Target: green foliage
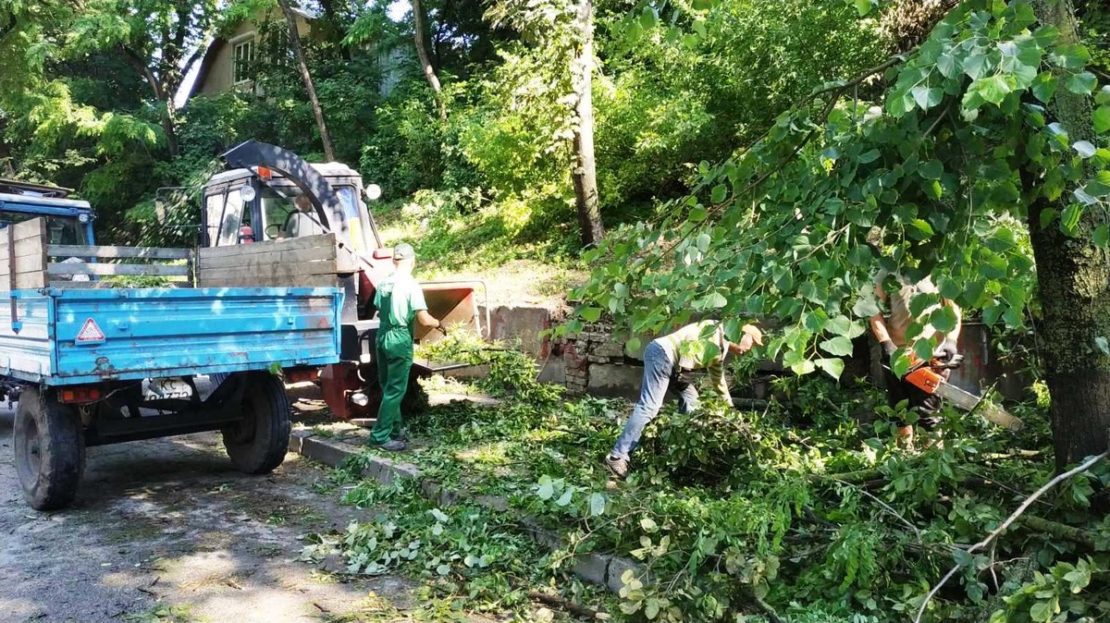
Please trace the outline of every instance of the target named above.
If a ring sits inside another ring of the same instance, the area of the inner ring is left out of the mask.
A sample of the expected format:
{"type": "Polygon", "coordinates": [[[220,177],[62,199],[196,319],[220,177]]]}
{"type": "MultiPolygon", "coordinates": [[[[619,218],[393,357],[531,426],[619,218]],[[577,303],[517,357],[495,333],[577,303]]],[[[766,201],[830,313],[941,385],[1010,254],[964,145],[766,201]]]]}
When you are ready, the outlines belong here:
{"type": "MultiPolygon", "coordinates": [[[[841,387],[819,376],[778,383],[766,413],[732,412],[711,404],[695,415],[681,415],[668,408],[649,427],[635,456],[632,477],[616,488],[608,488],[601,458],[609,449],[627,405],[591,398],[561,404],[511,398],[494,409],[462,404],[435,407],[413,424],[412,434],[436,441],[409,454],[425,475],[450,488],[504,496],[515,521],[522,513],[565,533],[564,547],[545,561],[545,568],[565,569],[576,552],[612,552],[645,565],[644,571],[626,574],[619,607],[609,609],[619,620],[714,621],[765,614],[753,599],[759,597],[785,621],[895,622],[912,617],[929,587],[955,563],[962,565],[956,580],[929,608],[925,621],[984,621],[997,610],[1016,621],[1036,603],[1060,603],[1072,621],[1098,620],[1110,586],[1103,572],[1108,524],[1091,502],[1096,487],[1110,480],[1106,464],[1051,493],[1029,513],[1075,527],[1096,539],[1094,547],[1017,525],[1000,538],[995,556],[966,554],[963,549],[988,533],[1030,492],[1053,475],[1049,455],[1032,461],[1020,452],[1046,447],[1049,436],[1043,410],[1017,407],[1030,426],[1018,436],[953,412],[945,412],[943,443],[913,454],[894,448],[886,421],[869,424],[854,416],[879,398],[868,387],[841,387]]],[[[387,508],[428,530],[440,523],[427,502],[416,511],[407,492],[388,499],[367,484],[351,495],[361,505],[387,508]]],[[[406,562],[410,533],[386,539],[370,560],[427,575],[436,572],[427,553],[416,554],[416,567],[406,562]]],[[[453,523],[473,509],[437,508],[453,523]]],[[[482,572],[457,568],[449,563],[449,575],[472,579],[482,572]]],[[[521,525],[511,520],[500,528],[511,534],[521,525]]],[[[382,520],[371,532],[381,542],[382,520]]],[[[453,528],[469,535],[466,521],[453,528]]],[[[455,552],[450,543],[435,550],[455,552]]]]}
{"type": "MultiPolygon", "coordinates": [[[[575,295],[590,307],[622,311],[629,334],[659,333],[709,311],[723,317],[775,317],[784,329],[772,339],[767,353],[800,374],[822,369],[835,376],[841,371],[828,360],[843,352],[843,338],[861,333],[866,319],[879,311],[872,294],[874,276],[879,268],[915,280],[931,274],[942,294],[970,310],[981,310],[986,323],[1023,327],[1026,306],[1034,296],[1033,264],[1026,224],[1032,203],[1045,200],[1056,207],[1038,213],[1039,227],[1056,227],[1085,244],[1107,239],[1103,215],[1110,188],[1102,183],[1110,157],[1106,134],[1053,117],[1046,105],[1056,90],[1082,96],[1096,107],[1110,102],[1110,90],[1097,90],[1095,76],[1084,69],[1090,54],[1084,46],[1060,41],[1055,27],[1038,25],[1029,1],[989,2],[962,2],[904,63],[892,58],[882,99],[868,102],[859,91],[864,78],[827,83],[790,112],[781,114],[765,137],[720,164],[700,163],[694,194],[661,206],[654,224],[638,223],[610,236],[604,248],[587,253],[585,260],[597,266],[591,282],[575,295]]],[[[938,316],[919,319],[910,329],[911,338],[952,319],[938,316]]],[[[919,311],[938,299],[921,295],[912,306],[919,311]]],[[[915,351],[932,349],[924,340],[915,351]]]]}

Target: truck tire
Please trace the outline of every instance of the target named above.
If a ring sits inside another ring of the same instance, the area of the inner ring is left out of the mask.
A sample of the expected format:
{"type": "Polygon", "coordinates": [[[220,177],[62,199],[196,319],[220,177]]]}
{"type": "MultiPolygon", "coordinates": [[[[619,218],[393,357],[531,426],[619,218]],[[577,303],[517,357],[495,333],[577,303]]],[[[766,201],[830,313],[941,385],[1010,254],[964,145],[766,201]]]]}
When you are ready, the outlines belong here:
{"type": "Polygon", "coordinates": [[[85,463],[85,447],[80,420],[72,408],[57,402],[54,392],[37,388],[27,388],[20,393],[14,425],[14,453],[17,474],[27,503],[33,508],[40,511],[56,510],[69,505],[75,497],[85,463]]]}
{"type": "Polygon", "coordinates": [[[281,379],[271,373],[249,373],[243,380],[246,384],[242,406],[243,418],[239,423],[222,429],[223,440],[227,453],[233,464],[240,471],[247,474],[267,474],[283,462],[288,446],[291,426],[290,417],[291,407],[281,379]]]}

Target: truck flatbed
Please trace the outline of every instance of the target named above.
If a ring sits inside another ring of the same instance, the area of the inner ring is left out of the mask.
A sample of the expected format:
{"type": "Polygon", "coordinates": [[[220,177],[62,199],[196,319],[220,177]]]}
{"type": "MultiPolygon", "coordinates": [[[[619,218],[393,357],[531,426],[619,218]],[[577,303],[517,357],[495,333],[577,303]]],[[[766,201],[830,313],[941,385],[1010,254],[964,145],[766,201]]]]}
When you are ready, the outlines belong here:
{"type": "Polygon", "coordinates": [[[150,378],[324,365],[338,361],[341,293],[337,288],[234,287],[230,288],[43,289],[13,291],[15,318],[9,305],[0,305],[0,375],[49,386],[59,386],[150,378]]]}

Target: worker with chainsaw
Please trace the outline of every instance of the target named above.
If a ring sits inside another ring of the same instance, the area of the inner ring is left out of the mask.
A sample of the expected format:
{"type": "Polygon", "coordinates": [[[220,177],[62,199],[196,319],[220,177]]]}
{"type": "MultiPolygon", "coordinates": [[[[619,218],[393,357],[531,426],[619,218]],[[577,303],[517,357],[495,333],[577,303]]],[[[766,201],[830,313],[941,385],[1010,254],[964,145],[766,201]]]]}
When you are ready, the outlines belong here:
{"type": "Polygon", "coordinates": [[[694,370],[705,370],[719,398],[731,406],[732,401],[724,371],[724,361],[727,354],[739,355],[747,352],[755,345],[762,345],[762,333],[755,325],[746,324],[741,329],[741,339],[737,344],[727,341],[720,321],[706,320],[687,325],[672,333],[658,338],[649,343],[644,353],[644,369],[639,399],[610,453],[605,458],[604,465],[615,477],[623,479],[628,475],[630,455],[638,443],[645,427],[658,414],[668,390],[674,390],[678,395],[680,411],[688,414],[697,407],[698,391],[687,375],[694,370]]]}
{"type": "MultiPolygon", "coordinates": [[[[926,324],[918,339],[936,338],[937,344],[932,356],[936,363],[936,371],[945,381],[950,377],[952,367],[957,366],[962,358],[958,352],[957,343],[961,327],[961,309],[952,301],[940,296],[939,291],[928,276],[914,284],[897,275],[880,272],[875,285],[875,295],[881,305],[886,303],[889,313],[885,315],[882,311],[870,318],[870,327],[886,358],[884,368],[889,404],[893,407],[905,400],[918,417],[917,421],[926,431],[933,431],[940,421],[938,414],[943,402],[940,396],[917,387],[908,380],[909,374],[899,378],[892,373],[891,357],[901,347],[912,346],[905,335],[916,316],[910,311],[912,299],[919,294],[933,297],[937,301],[925,308],[919,316],[926,317],[943,306],[951,309],[956,315],[955,327],[949,332],[940,334],[930,325],[926,324]]],[[[899,443],[906,447],[913,447],[914,428],[912,424],[900,419],[896,422],[899,443]]],[[[911,369],[931,363],[915,361],[911,369]]]]}
{"type": "Polygon", "coordinates": [[[374,302],[379,314],[380,323],[376,339],[376,361],[382,396],[377,419],[371,433],[371,443],[389,451],[402,451],[407,447],[401,432],[402,417],[401,405],[407,391],[413,359],[413,322],[429,328],[441,328],[441,323],[429,314],[421,286],[412,275],[415,263],[415,253],[412,246],[402,243],[393,248],[394,272],[378,286],[374,302]]]}

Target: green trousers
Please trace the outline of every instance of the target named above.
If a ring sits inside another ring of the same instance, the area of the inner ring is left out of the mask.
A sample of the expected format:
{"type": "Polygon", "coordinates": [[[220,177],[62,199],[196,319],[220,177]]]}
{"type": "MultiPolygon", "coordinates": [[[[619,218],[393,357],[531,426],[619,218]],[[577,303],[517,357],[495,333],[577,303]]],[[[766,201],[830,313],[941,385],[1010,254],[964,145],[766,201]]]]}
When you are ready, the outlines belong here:
{"type": "Polygon", "coordinates": [[[378,335],[376,342],[376,355],[378,378],[382,392],[382,397],[376,422],[371,432],[371,442],[378,444],[386,443],[393,433],[400,431],[402,420],[401,405],[407,391],[413,359],[413,343],[411,333],[405,328],[394,328],[378,335]]]}

